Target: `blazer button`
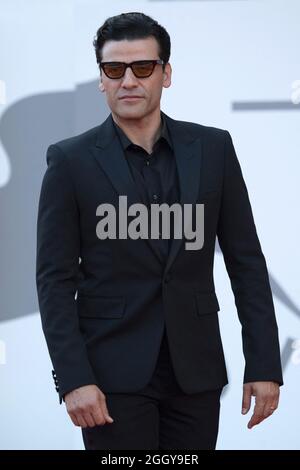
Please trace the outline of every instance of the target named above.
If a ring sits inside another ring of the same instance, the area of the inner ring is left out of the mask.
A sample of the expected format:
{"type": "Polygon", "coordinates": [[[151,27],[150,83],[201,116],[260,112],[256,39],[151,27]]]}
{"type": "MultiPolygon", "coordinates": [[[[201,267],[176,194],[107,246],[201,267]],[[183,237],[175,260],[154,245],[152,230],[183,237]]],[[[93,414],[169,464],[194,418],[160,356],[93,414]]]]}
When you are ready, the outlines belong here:
{"type": "Polygon", "coordinates": [[[171,279],[171,274],[168,273],[165,277],[164,282],[164,283],[168,283],[171,279]]]}

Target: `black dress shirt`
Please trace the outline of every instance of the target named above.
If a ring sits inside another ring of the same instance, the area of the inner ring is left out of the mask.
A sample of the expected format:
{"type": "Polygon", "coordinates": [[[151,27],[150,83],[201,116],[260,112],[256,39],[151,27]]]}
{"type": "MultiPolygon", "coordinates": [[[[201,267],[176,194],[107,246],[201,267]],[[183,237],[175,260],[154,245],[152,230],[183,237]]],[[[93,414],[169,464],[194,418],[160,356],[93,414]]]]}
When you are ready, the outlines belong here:
{"type": "MultiPolygon", "coordinates": [[[[151,155],[142,147],[133,143],[119,126],[113,121],[116,132],[119,138],[132,175],[143,203],[149,208],[152,203],[160,204],[165,203],[169,205],[179,201],[180,193],[176,163],[172,143],[165,119],[164,119],[161,113],[161,131],[158,139],[154,144],[151,155]]],[[[161,238],[161,230],[160,232],[160,238],[154,241],[159,248],[163,257],[166,260],[170,247],[171,240],[161,238]]],[[[173,227],[173,216],[171,216],[170,235],[172,239],[173,227]]],[[[149,237],[150,235],[150,224],[149,226],[149,237]]]]}

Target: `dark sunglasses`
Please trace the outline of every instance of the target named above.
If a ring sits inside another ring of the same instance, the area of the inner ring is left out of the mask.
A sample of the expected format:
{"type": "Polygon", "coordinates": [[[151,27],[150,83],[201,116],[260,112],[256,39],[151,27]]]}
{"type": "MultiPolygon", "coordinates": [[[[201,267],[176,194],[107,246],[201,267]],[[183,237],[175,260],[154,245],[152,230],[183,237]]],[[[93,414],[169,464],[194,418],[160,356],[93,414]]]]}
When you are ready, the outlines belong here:
{"type": "Polygon", "coordinates": [[[159,59],[160,60],[145,60],[135,61],[130,63],[120,62],[100,62],[100,66],[104,72],[107,77],[111,79],[118,79],[122,78],[125,74],[127,67],[130,67],[134,75],[138,78],[146,78],[150,76],[153,72],[156,64],[164,65],[164,61],[159,59]]]}

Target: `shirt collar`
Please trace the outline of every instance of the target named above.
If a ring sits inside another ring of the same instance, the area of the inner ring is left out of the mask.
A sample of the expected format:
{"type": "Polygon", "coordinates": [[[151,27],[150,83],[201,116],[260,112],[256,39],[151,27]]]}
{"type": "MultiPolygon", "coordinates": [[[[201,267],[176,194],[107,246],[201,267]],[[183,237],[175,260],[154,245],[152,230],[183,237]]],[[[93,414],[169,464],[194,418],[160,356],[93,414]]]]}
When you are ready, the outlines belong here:
{"type": "MultiPolygon", "coordinates": [[[[128,137],[125,133],[115,122],[111,116],[112,121],[116,132],[120,139],[121,144],[124,150],[126,150],[130,145],[134,145],[133,143],[128,137]]],[[[166,141],[171,149],[173,149],[172,141],[171,140],[166,121],[166,120],[161,112],[161,121],[162,123],[161,132],[156,142],[155,143],[162,138],[166,141]]]]}

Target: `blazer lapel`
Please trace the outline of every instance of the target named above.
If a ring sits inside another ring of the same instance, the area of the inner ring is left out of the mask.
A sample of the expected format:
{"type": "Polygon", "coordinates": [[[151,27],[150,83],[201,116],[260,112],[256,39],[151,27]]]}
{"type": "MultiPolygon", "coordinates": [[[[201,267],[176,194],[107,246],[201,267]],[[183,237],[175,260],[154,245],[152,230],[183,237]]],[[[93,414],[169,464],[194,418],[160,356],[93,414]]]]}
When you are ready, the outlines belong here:
{"type": "Polygon", "coordinates": [[[128,206],[134,203],[142,202],[137,190],[128,165],[117,136],[114,130],[111,115],[108,116],[108,117],[99,128],[96,144],[96,148],[93,153],[98,162],[109,178],[116,191],[120,195],[126,195],[128,206]]]}
{"type": "MultiPolygon", "coordinates": [[[[201,165],[202,159],[202,143],[199,134],[194,134],[189,130],[187,129],[187,125],[175,120],[164,114],[171,137],[173,143],[179,181],[180,191],[180,202],[183,214],[184,204],[195,204],[196,202],[199,190],[201,165]]],[[[173,239],[166,265],[164,275],[169,270],[177,255],[184,239],[182,238],[178,239],[173,239]]]]}

